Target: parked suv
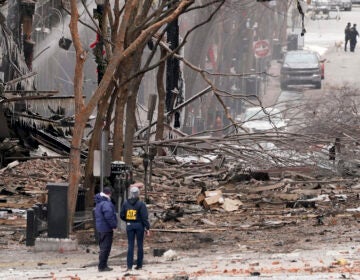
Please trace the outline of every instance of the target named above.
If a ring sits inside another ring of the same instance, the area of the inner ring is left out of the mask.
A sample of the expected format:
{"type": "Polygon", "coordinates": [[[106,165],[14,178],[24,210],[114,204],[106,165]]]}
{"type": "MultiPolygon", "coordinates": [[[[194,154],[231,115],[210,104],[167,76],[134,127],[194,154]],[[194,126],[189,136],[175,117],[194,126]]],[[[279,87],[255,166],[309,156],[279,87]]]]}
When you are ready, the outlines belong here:
{"type": "Polygon", "coordinates": [[[297,50],[293,51],[290,51],[286,53],[282,62],[280,80],[281,89],[286,90],[289,85],[314,85],[316,89],[321,89],[321,82],[322,78],[321,71],[321,65],[318,54],[314,52],[306,50],[297,50]]]}

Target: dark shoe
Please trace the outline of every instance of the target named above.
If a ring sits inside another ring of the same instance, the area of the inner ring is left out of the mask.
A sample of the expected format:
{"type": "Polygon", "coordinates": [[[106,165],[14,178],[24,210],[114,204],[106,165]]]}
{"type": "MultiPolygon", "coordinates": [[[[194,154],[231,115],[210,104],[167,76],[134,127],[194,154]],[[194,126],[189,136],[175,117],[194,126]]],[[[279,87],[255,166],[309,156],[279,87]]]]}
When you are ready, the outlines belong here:
{"type": "Polygon", "coordinates": [[[103,272],[112,271],[113,269],[114,268],[107,267],[100,269],[99,267],[98,271],[100,272],[103,272]]]}
{"type": "Polygon", "coordinates": [[[137,266],[136,265],[135,270],[139,270],[142,269],[142,266],[137,266]]]}

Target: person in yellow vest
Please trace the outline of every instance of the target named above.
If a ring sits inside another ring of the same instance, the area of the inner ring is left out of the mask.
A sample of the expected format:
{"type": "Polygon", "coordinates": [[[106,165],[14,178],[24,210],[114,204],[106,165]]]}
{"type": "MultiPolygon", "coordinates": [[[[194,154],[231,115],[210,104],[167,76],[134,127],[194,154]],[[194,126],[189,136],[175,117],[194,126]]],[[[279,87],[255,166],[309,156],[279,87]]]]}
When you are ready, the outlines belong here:
{"type": "Polygon", "coordinates": [[[135,238],[137,243],[137,261],[135,269],[141,269],[143,265],[143,259],[144,253],[143,249],[144,235],[150,235],[150,225],[148,217],[148,211],[145,203],[139,199],[140,193],[139,188],[135,186],[130,186],[129,199],[125,201],[121,209],[120,214],[121,219],[126,222],[126,229],[128,241],[127,262],[127,271],[131,270],[133,265],[134,252],[135,242],[135,238]]]}

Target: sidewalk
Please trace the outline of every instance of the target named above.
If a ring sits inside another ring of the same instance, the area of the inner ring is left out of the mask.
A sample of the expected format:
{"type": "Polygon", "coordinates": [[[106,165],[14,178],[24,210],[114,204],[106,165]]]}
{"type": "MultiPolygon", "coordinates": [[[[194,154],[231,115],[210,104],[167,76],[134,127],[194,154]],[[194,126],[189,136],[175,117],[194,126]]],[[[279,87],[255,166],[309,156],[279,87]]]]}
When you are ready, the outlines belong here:
{"type": "Polygon", "coordinates": [[[191,279],[205,280],[216,279],[259,279],[265,277],[269,279],[360,279],[360,246],[354,242],[325,246],[309,243],[301,249],[280,253],[262,252],[248,245],[243,244],[239,241],[234,241],[233,246],[220,246],[210,243],[207,249],[193,250],[179,250],[173,248],[174,254],[168,257],[155,257],[151,254],[157,245],[151,241],[145,243],[145,257],[143,270],[134,270],[130,273],[124,273],[126,260],[125,240],[118,238],[114,244],[109,262],[109,266],[114,268],[114,271],[98,273],[97,268],[98,247],[94,245],[85,246],[81,245],[77,251],[71,252],[34,252],[23,246],[14,246],[6,250],[1,250],[0,280],[53,279],[91,280],[96,279],[130,279],[134,280],[191,279]]]}

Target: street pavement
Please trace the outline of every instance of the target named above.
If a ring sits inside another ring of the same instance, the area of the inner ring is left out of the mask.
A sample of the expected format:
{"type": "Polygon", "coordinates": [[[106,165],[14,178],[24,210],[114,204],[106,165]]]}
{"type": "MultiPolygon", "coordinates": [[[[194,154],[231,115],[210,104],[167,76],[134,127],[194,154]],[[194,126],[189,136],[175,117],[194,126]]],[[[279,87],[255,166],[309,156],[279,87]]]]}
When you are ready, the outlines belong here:
{"type": "Polygon", "coordinates": [[[320,244],[310,244],[291,252],[276,253],[252,251],[243,244],[225,248],[211,247],[210,244],[208,249],[179,251],[174,248],[172,257],[153,257],[149,244],[145,243],[145,258],[143,270],[134,270],[130,272],[125,272],[126,258],[124,243],[115,242],[109,262],[110,266],[114,268],[113,272],[97,272],[97,247],[93,245],[81,248],[74,252],[33,252],[24,248],[15,248],[11,251],[1,251],[0,280],[39,279],[70,279],[74,280],[111,279],[153,280],[172,279],[214,280],[219,279],[275,279],[279,280],[312,279],[360,279],[360,258],[359,254],[360,248],[358,239],[350,242],[326,247],[320,244]]]}

